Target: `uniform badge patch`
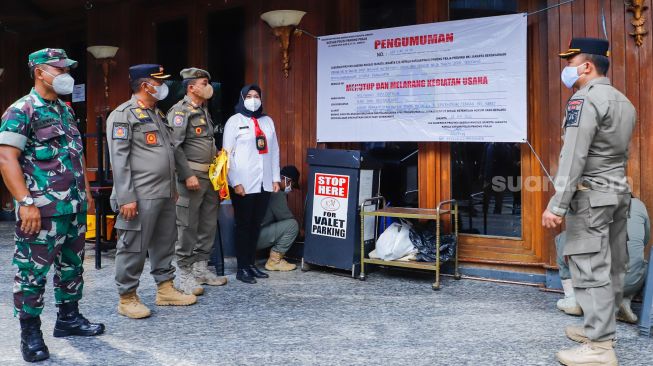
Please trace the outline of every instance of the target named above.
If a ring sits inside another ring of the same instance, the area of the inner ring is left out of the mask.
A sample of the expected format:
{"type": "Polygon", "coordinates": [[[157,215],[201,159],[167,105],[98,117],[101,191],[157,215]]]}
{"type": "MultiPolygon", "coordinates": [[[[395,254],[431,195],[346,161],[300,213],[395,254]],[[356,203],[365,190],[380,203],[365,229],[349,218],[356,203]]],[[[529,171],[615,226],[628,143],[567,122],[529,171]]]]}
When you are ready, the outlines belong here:
{"type": "Polygon", "coordinates": [[[564,127],[578,127],[579,125],[582,108],[584,103],[584,99],[573,99],[568,102],[566,110],[566,115],[565,120],[564,127]]]}
{"type": "Polygon", "coordinates": [[[196,127],[195,129],[196,135],[201,135],[203,132],[203,128],[201,127],[196,127]]]}
{"type": "Polygon", "coordinates": [[[173,123],[175,127],[181,127],[183,124],[184,119],[182,115],[176,115],[174,118],[173,123]]]}
{"type": "Polygon", "coordinates": [[[158,138],[156,132],[147,132],[145,135],[145,140],[147,145],[157,145],[158,143],[158,138]]]}
{"type": "Polygon", "coordinates": [[[151,119],[148,114],[144,112],[141,108],[133,108],[135,109],[131,109],[132,114],[141,122],[147,122],[151,121],[151,119]]]}
{"type": "Polygon", "coordinates": [[[113,127],[112,138],[115,140],[127,140],[129,137],[129,128],[128,124],[120,123],[115,123],[113,127]]]}

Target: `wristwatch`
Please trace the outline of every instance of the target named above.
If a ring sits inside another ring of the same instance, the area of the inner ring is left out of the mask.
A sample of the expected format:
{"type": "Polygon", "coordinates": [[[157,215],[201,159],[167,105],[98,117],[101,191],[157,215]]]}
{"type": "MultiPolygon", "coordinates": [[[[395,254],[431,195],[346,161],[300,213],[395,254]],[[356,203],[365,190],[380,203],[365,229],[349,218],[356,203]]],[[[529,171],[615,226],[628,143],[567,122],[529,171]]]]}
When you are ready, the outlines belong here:
{"type": "Polygon", "coordinates": [[[23,198],[23,199],[18,201],[18,204],[23,207],[30,206],[34,205],[34,200],[31,196],[27,195],[23,198]]]}

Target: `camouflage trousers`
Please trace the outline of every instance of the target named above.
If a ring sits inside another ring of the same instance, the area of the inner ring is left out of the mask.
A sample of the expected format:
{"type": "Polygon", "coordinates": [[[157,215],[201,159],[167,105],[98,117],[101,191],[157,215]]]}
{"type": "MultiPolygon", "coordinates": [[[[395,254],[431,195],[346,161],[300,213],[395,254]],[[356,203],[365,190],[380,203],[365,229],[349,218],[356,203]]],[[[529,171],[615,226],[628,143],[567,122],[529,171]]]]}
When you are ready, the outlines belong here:
{"type": "Polygon", "coordinates": [[[31,235],[25,233],[20,229],[21,221],[17,221],[15,233],[15,250],[13,262],[18,268],[13,287],[14,301],[14,315],[18,315],[22,319],[39,316],[43,310],[45,286],[49,269],[54,263],[54,290],[55,300],[57,304],[73,302],[81,299],[83,287],[83,266],[86,225],[86,212],[41,218],[41,229],[39,233],[31,235]]]}

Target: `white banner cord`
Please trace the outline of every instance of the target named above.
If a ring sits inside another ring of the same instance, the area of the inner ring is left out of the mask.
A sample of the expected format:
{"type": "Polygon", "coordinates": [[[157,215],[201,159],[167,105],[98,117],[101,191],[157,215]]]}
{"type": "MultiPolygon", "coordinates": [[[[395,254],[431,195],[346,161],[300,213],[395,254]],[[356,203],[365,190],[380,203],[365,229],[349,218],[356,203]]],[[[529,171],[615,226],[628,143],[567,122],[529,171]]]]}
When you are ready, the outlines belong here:
{"type": "Polygon", "coordinates": [[[546,168],[543,163],[539,155],[531,144],[527,139],[522,140],[527,144],[532,152],[535,156],[544,172],[551,183],[554,184],[554,182],[551,176],[546,168]]]}
{"type": "Polygon", "coordinates": [[[543,12],[556,8],[560,7],[560,6],[574,2],[576,0],[568,0],[559,3],[542,9],[536,10],[532,12],[525,14],[528,16],[533,15],[538,13],[543,12]]]}

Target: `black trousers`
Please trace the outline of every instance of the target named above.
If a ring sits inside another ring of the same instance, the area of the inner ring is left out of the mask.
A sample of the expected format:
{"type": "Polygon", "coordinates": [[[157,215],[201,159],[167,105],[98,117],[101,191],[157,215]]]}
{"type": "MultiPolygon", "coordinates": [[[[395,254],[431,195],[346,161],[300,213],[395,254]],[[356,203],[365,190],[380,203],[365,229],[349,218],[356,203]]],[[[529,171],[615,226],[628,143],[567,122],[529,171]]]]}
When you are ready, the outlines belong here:
{"type": "Polygon", "coordinates": [[[236,252],[238,269],[242,269],[254,264],[257,244],[263,218],[267,209],[270,196],[270,192],[263,191],[259,193],[249,194],[242,196],[236,194],[230,187],[230,191],[234,212],[236,227],[236,252]]]}

